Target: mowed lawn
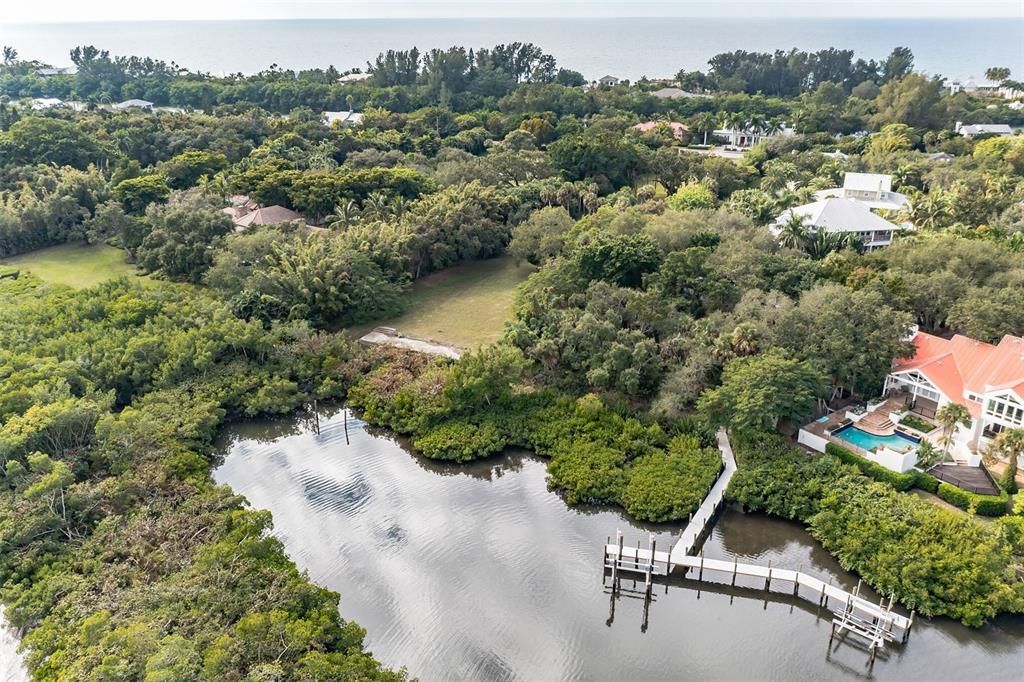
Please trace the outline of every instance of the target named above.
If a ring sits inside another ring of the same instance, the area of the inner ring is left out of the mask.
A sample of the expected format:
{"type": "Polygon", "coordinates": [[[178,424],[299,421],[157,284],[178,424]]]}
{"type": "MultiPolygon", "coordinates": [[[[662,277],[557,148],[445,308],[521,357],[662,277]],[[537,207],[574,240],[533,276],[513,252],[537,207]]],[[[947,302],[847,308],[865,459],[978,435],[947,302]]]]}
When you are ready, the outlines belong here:
{"type": "Polygon", "coordinates": [[[137,272],[135,266],[127,262],[126,255],[123,250],[101,244],[88,245],[80,244],[65,244],[18,255],[0,260],[0,265],[12,266],[35,275],[47,282],[67,285],[77,288],[85,288],[122,275],[133,275],[137,272]]]}
{"type": "Polygon", "coordinates": [[[473,349],[497,340],[502,334],[505,322],[510,318],[516,289],[534,269],[525,263],[518,267],[512,257],[506,257],[465,263],[425,277],[414,284],[409,295],[409,304],[405,313],[393,319],[379,321],[372,326],[390,326],[405,336],[431,340],[467,349],[473,349]]]}

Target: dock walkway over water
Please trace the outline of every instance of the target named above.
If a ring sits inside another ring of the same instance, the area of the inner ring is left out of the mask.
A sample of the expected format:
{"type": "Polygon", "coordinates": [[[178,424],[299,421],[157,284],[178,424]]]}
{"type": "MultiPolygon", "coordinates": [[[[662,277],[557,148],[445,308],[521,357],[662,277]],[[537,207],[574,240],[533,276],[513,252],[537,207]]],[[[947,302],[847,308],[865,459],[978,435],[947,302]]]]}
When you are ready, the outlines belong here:
{"type": "Polygon", "coordinates": [[[611,572],[613,592],[621,572],[644,575],[646,591],[649,596],[655,576],[668,576],[678,569],[687,574],[695,570],[697,581],[703,581],[705,571],[730,579],[734,587],[738,576],[752,577],[765,580],[764,589],[769,591],[773,582],[791,585],[793,596],[813,602],[834,612],[833,635],[848,631],[863,637],[869,643],[873,661],[876,649],[888,641],[907,641],[915,615],[904,616],[893,611],[894,598],[876,604],[860,596],[860,584],[852,592],[801,571],[747,563],[731,560],[705,558],[699,548],[724,502],[725,491],[737,467],[735,457],[725,429],[720,429],[716,435],[724,466],[721,474],[671,550],[667,551],[658,550],[652,534],[648,548],[626,546],[621,531],[617,531],[614,543],[609,537],[603,549],[603,567],[611,572]]]}

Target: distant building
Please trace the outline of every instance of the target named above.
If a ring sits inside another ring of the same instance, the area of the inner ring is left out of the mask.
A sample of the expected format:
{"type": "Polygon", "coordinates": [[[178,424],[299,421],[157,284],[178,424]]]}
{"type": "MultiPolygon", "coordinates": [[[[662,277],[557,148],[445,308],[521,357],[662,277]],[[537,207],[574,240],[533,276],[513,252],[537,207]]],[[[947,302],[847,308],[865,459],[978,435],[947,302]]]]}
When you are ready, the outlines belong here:
{"type": "MultiPolygon", "coordinates": [[[[257,208],[237,217],[233,217],[233,222],[236,227],[236,231],[241,231],[251,226],[275,225],[291,223],[300,223],[305,226],[305,218],[300,214],[279,204],[266,207],[257,208]]],[[[224,209],[226,213],[231,209],[224,209]]]]}
{"type": "Polygon", "coordinates": [[[714,130],[714,135],[718,137],[725,138],[728,146],[744,149],[752,147],[766,140],[776,137],[789,137],[795,135],[795,130],[792,128],[783,128],[776,132],[747,128],[738,129],[728,128],[714,130]]]}
{"type": "Polygon", "coordinates": [[[1001,137],[1009,137],[1013,136],[1013,131],[1009,125],[1005,124],[974,124],[964,125],[958,121],[955,127],[955,132],[966,137],[974,137],[984,135],[991,135],[1001,137]]]}
{"type": "Polygon", "coordinates": [[[598,83],[600,86],[611,87],[618,85],[620,83],[620,79],[616,77],[610,75],[606,75],[598,80],[598,83]]]}
{"type": "Polygon", "coordinates": [[[350,73],[352,74],[347,74],[338,78],[338,82],[345,83],[363,82],[371,78],[373,74],[365,73],[350,73]]]}
{"type": "Polygon", "coordinates": [[[45,78],[54,76],[67,75],[73,75],[77,73],[77,69],[73,66],[67,67],[46,67],[40,68],[35,71],[35,75],[45,78]]]}
{"type": "Polygon", "coordinates": [[[64,101],[58,98],[32,98],[30,105],[33,110],[43,110],[58,107],[64,107],[65,105],[64,101]]]}
{"type": "Polygon", "coordinates": [[[825,189],[815,192],[815,198],[819,200],[830,198],[842,198],[860,202],[872,209],[887,210],[898,210],[904,207],[907,202],[907,196],[891,190],[892,180],[892,175],[848,172],[844,174],[844,182],[842,187],[825,189]]]}
{"type": "Polygon", "coordinates": [[[894,234],[902,228],[872,212],[868,205],[860,201],[842,198],[827,198],[812,203],[791,208],[779,215],[769,228],[777,237],[781,232],[781,228],[795,215],[801,218],[809,231],[813,233],[822,230],[831,233],[852,233],[858,235],[867,251],[889,245],[892,241],[894,234]]]}
{"type": "Polygon", "coordinates": [[[362,113],[351,111],[337,111],[335,112],[327,111],[322,114],[327,126],[332,126],[336,123],[344,127],[354,126],[360,124],[363,117],[362,113]]]}
{"type": "Polygon", "coordinates": [[[711,96],[707,94],[694,93],[675,87],[666,87],[649,93],[655,97],[661,99],[692,98],[707,98],[711,96]]]}
{"type": "Polygon", "coordinates": [[[929,160],[939,161],[944,162],[948,162],[953,160],[955,156],[946,152],[938,152],[934,153],[930,153],[926,155],[929,160]]]}
{"type": "Polygon", "coordinates": [[[836,159],[836,160],[845,161],[849,159],[849,155],[838,150],[828,152],[824,152],[823,155],[829,158],[836,159]]]}
{"type": "Polygon", "coordinates": [[[110,109],[117,111],[126,111],[132,109],[137,109],[151,111],[153,107],[153,103],[142,99],[130,99],[119,103],[111,105],[110,109]]]}
{"type": "Polygon", "coordinates": [[[664,125],[671,129],[673,136],[678,140],[683,140],[689,130],[687,126],[679,122],[661,121],[655,121],[651,120],[633,125],[632,129],[643,133],[648,132],[656,128],[660,125],[664,125]]]}
{"type": "Polygon", "coordinates": [[[998,82],[983,80],[978,81],[971,77],[963,81],[957,80],[951,81],[948,87],[950,94],[956,94],[960,92],[976,96],[981,96],[1000,97],[1006,99],[1013,99],[1024,95],[1024,92],[998,82]]]}

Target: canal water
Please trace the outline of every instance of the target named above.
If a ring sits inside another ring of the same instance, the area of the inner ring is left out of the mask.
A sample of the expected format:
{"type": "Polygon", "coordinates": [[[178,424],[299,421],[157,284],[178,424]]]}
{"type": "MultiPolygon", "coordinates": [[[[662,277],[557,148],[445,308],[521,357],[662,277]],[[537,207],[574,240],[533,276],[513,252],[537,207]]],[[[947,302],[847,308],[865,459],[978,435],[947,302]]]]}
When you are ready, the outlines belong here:
{"type": "MultiPolygon", "coordinates": [[[[322,412],[319,436],[301,419],[238,423],[224,431],[223,460],[214,477],[274,514],[275,530],[293,559],[317,582],[341,593],[340,613],[366,627],[368,648],[388,666],[403,666],[422,680],[508,680],[851,679],[906,680],[1019,679],[1024,668],[1024,618],[1005,618],[976,631],[946,620],[919,620],[906,647],[890,646],[869,670],[867,653],[850,643],[829,648],[830,614],[781,593],[765,594],[762,580],[733,588],[677,580],[656,587],[651,604],[624,591],[615,601],[602,583],[601,545],[618,527],[631,544],[653,532],[660,548],[670,545],[680,526],[644,526],[609,508],[571,508],[545,486],[544,461],[528,453],[515,453],[468,465],[442,465],[411,454],[402,442],[349,417],[347,444],[342,412],[322,412]]],[[[856,582],[799,525],[728,509],[705,545],[706,556],[754,561],[803,570],[851,588],[856,582]]]]}

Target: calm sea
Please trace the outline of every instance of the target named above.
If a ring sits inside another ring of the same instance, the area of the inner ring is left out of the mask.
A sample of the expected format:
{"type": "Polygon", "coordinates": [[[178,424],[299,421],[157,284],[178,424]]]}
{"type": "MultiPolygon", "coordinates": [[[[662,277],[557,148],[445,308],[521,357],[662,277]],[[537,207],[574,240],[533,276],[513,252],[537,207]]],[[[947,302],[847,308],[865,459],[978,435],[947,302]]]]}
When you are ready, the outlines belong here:
{"type": "Polygon", "coordinates": [[[707,59],[716,53],[737,49],[765,51],[795,47],[809,51],[834,46],[854,49],[859,57],[882,59],[895,45],[909,46],[914,52],[918,70],[951,77],[981,76],[988,66],[1009,66],[1017,78],[1024,79],[1024,19],[973,20],[771,19],[678,18],[649,19],[450,19],[334,20],[84,23],[74,24],[0,25],[0,44],[16,46],[22,57],[59,65],[69,64],[68,51],[75,45],[92,44],[120,55],[151,56],[215,74],[256,72],[273,64],[294,69],[330,65],[343,69],[365,66],[365,62],[388,48],[480,47],[518,40],[536,43],[555,56],[561,66],[577,70],[594,79],[606,74],[627,78],[671,76],[681,69],[705,69],[707,59]]]}

